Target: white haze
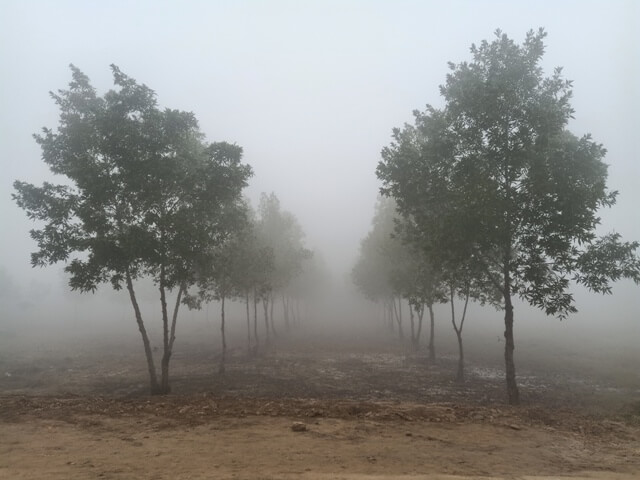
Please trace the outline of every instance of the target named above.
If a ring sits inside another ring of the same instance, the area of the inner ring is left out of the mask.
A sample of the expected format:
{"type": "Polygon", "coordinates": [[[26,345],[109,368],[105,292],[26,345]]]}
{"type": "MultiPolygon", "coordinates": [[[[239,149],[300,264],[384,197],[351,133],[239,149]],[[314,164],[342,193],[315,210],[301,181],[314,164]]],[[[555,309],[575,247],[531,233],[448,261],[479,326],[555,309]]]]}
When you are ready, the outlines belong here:
{"type": "MultiPolygon", "coordinates": [[[[590,133],[608,149],[609,188],[621,191],[616,207],[602,212],[602,233],[616,230],[629,240],[640,239],[639,187],[640,173],[638,130],[640,123],[640,4],[635,1],[372,1],[103,1],[4,1],[0,2],[0,158],[2,173],[0,180],[0,269],[2,312],[5,322],[72,326],[120,323],[134,327],[126,295],[113,293],[107,284],[97,296],[68,293],[60,266],[31,270],[28,255],[36,248],[28,233],[33,226],[10,199],[14,179],[38,183],[52,179],[31,136],[44,126],[56,127],[59,113],[47,91],[68,87],[71,62],[84,71],[101,94],[112,87],[110,63],[156,91],[161,106],[193,111],[209,141],[224,140],[240,144],[255,173],[246,194],[256,203],[261,192],[275,192],[284,208],[295,214],[305,231],[308,246],[321,252],[333,276],[335,288],[352,290],[345,281],[357,254],[360,240],[368,232],[379,185],[374,174],[381,148],[389,142],[392,128],[412,120],[411,110],[440,102],[438,87],[444,81],[448,63],[470,60],[469,45],[491,38],[496,27],[520,42],[528,29],[544,27],[548,33],[544,67],[549,74],[555,66],[563,66],[565,77],[574,80],[575,119],[570,126],[575,134],[590,133]]],[[[621,282],[610,297],[595,296],[576,288],[579,314],[561,324],[533,310],[520,307],[516,319],[530,318],[542,331],[579,330],[589,323],[610,331],[624,324],[632,338],[639,338],[640,289],[629,282],[621,282]]],[[[475,312],[500,332],[500,315],[486,308],[475,312]]],[[[335,308],[327,317],[356,316],[353,310],[335,308]]],[[[149,309],[155,308],[155,292],[148,292],[149,309]]]]}

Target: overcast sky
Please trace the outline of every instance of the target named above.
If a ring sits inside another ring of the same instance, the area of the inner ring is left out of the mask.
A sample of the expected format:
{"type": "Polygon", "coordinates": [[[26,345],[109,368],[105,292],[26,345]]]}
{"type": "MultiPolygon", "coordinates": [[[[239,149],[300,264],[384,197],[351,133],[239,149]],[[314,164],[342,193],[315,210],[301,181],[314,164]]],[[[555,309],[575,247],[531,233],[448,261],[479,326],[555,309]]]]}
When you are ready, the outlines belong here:
{"type": "MultiPolygon", "coordinates": [[[[444,80],[448,62],[470,60],[469,45],[491,38],[498,27],[520,43],[528,29],[544,27],[548,33],[544,67],[549,74],[555,66],[563,66],[566,77],[574,81],[575,120],[570,127],[578,135],[589,132],[609,150],[610,187],[621,191],[617,206],[603,213],[603,231],[617,230],[628,239],[640,239],[640,131],[640,2],[634,1],[339,1],[0,1],[0,6],[0,226],[0,268],[23,284],[45,273],[29,269],[29,254],[36,247],[27,234],[32,225],[10,199],[14,179],[38,183],[50,177],[32,135],[44,126],[56,127],[59,112],[47,92],[68,86],[71,62],[84,71],[101,94],[113,86],[109,65],[114,62],[127,74],[156,90],[160,106],[194,111],[208,140],[236,142],[244,148],[245,158],[256,173],[246,194],[255,202],[261,192],[276,192],[284,208],[296,214],[307,235],[308,246],[320,251],[334,273],[340,276],[351,269],[362,236],[368,231],[379,185],[374,174],[381,148],[389,143],[392,128],[412,120],[411,110],[440,102],[438,87],[444,80]]],[[[625,297],[635,311],[640,307],[636,294],[625,297]]]]}

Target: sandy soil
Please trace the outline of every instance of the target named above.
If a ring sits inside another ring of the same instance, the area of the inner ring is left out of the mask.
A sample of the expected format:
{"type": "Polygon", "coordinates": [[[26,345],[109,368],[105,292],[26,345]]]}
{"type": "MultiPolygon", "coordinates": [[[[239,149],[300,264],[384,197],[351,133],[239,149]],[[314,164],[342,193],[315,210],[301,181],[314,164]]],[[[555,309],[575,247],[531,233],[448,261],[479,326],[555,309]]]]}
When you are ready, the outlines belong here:
{"type": "Polygon", "coordinates": [[[195,347],[174,362],[174,390],[180,393],[162,397],[147,397],[137,350],[123,349],[105,363],[105,352],[96,346],[86,351],[3,357],[0,366],[6,373],[0,384],[0,479],[200,479],[209,478],[288,479],[369,478],[444,479],[483,478],[577,478],[626,480],[640,477],[640,410],[630,390],[608,388],[604,398],[590,382],[578,382],[579,387],[560,389],[558,377],[531,375],[523,387],[524,406],[510,407],[499,400],[503,382],[489,374],[492,366],[470,365],[469,381],[463,387],[451,382],[450,373],[456,360],[444,358],[436,365],[426,366],[423,359],[392,348],[303,345],[284,343],[263,358],[249,358],[239,352],[231,357],[225,376],[215,376],[214,357],[195,347]],[[299,421],[304,431],[291,429],[299,421]]]}

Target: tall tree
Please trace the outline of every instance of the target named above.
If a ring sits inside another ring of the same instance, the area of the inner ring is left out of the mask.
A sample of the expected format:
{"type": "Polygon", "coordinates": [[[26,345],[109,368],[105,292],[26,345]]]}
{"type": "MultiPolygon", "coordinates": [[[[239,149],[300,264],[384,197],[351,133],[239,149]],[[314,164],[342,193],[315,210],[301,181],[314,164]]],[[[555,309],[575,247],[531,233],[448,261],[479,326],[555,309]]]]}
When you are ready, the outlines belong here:
{"type": "Polygon", "coordinates": [[[244,299],[246,310],[247,332],[247,348],[249,353],[257,353],[259,345],[257,322],[257,305],[258,299],[263,297],[264,292],[268,290],[269,282],[274,266],[273,251],[264,241],[260,234],[256,216],[248,202],[246,208],[248,219],[246,226],[235,242],[233,272],[234,284],[238,295],[244,299]],[[251,323],[251,301],[252,296],[254,309],[253,329],[251,323]],[[253,342],[251,340],[253,331],[253,342]]]}
{"type": "Polygon", "coordinates": [[[303,313],[308,311],[312,303],[319,301],[325,301],[329,293],[329,288],[331,284],[330,274],[328,271],[321,254],[314,250],[303,258],[300,274],[296,276],[295,281],[289,283],[283,292],[287,299],[287,306],[289,310],[289,316],[292,324],[300,324],[304,317],[303,313]]]}
{"type": "MultiPolygon", "coordinates": [[[[400,252],[402,248],[392,236],[394,229],[395,206],[393,201],[380,197],[376,204],[371,230],[361,242],[359,256],[351,272],[351,278],[353,282],[363,295],[374,302],[382,302],[384,316],[393,332],[393,324],[399,320],[395,315],[392,301],[395,306],[395,298],[398,293],[394,288],[398,282],[394,282],[394,265],[395,259],[393,254],[400,252]]],[[[398,325],[399,334],[402,338],[401,324],[398,325]]]]}
{"type": "Polygon", "coordinates": [[[196,272],[198,291],[197,296],[188,292],[186,300],[189,306],[199,308],[202,302],[208,303],[214,300],[220,302],[221,314],[220,332],[221,336],[221,350],[220,361],[218,370],[220,374],[225,374],[227,350],[226,327],[226,315],[225,308],[227,300],[245,297],[247,286],[247,270],[249,266],[247,254],[247,246],[251,233],[251,225],[248,218],[248,204],[238,201],[233,218],[235,232],[219,244],[211,246],[205,257],[205,261],[196,267],[196,272]]]}
{"type": "Polygon", "coordinates": [[[53,173],[66,178],[64,185],[56,185],[46,182],[40,187],[16,180],[14,199],[31,219],[43,222],[43,227],[30,231],[39,248],[31,257],[32,266],[43,266],[65,261],[71,289],[83,292],[95,291],[101,283],[110,282],[115,289],[127,288],[143,343],[149,373],[151,394],[169,393],[169,365],[174,343],[178,311],[186,289],[195,281],[194,266],[201,263],[203,254],[230,235],[235,203],[251,174],[250,167],[241,163],[242,148],[225,143],[205,144],[193,113],[159,108],[154,91],[124,74],[115,65],[111,67],[116,88],[99,97],[83,72],[71,65],[72,78],[69,89],[50,94],[60,109],[60,121],[56,131],[45,128],[42,134],[34,136],[42,149],[42,158],[53,173]],[[159,290],[163,336],[160,382],[157,376],[151,345],[135,294],[134,281],[143,276],[151,277],[159,290]],[[166,295],[175,290],[176,296],[170,323],[166,295]]]}
{"type": "Polygon", "coordinates": [[[282,209],[278,198],[274,193],[268,194],[262,193],[258,208],[259,217],[258,228],[260,241],[269,248],[273,255],[273,268],[270,273],[269,288],[264,291],[263,301],[266,320],[270,316],[270,326],[275,335],[275,329],[273,315],[274,300],[278,294],[283,298],[283,312],[287,329],[290,323],[287,290],[290,285],[302,272],[304,260],[311,257],[312,253],[304,247],[304,233],[295,216],[291,213],[282,209]]]}
{"type": "Polygon", "coordinates": [[[568,289],[572,280],[598,292],[610,293],[610,281],[626,276],[640,282],[640,262],[635,253],[639,243],[624,243],[616,233],[598,239],[594,231],[600,221],[596,211],[614,204],[617,192],[606,190],[607,166],[603,161],[606,151],[588,135],[578,138],[566,129],[573,112],[570,104],[571,82],[564,79],[559,68],[549,77],[544,76],[540,64],[544,51],[545,31],[529,32],[521,46],[497,30],[495,40],[471,47],[472,61],[449,65],[451,70],[440,90],[446,104],[441,110],[428,106],[424,112],[414,112],[415,124],[394,131],[392,144],[383,150],[377,173],[383,184],[382,192],[395,198],[402,215],[411,215],[422,230],[428,230],[423,246],[430,253],[438,252],[454,265],[472,264],[483,271],[487,278],[501,293],[505,325],[505,357],[507,392],[510,404],[520,403],[514,361],[514,295],[552,315],[563,317],[577,310],[568,289]]]}
{"type": "Polygon", "coordinates": [[[497,308],[501,308],[501,291],[495,287],[482,270],[473,271],[473,267],[478,265],[471,262],[455,267],[443,265],[444,281],[448,288],[452,325],[457,338],[459,356],[456,377],[457,382],[463,382],[465,378],[465,368],[463,340],[462,335],[468,310],[467,308],[470,300],[476,301],[483,306],[487,303],[497,308]],[[462,311],[457,316],[455,307],[456,297],[462,302],[462,311]]]}
{"type": "Polygon", "coordinates": [[[425,305],[429,309],[431,324],[429,347],[430,358],[435,360],[433,304],[446,300],[441,288],[441,281],[436,271],[421,250],[414,248],[409,239],[415,230],[408,219],[400,218],[394,200],[382,196],[378,201],[372,224],[372,229],[361,243],[360,255],[352,270],[352,280],[365,296],[374,301],[382,300],[385,310],[389,311],[389,321],[395,319],[400,337],[403,337],[401,313],[401,302],[403,298],[409,303],[411,326],[411,338],[414,348],[418,347],[423,315],[425,305]],[[418,326],[416,331],[413,321],[414,312],[418,314],[418,326]]]}
{"type": "Polygon", "coordinates": [[[398,263],[405,272],[401,277],[405,281],[401,283],[403,295],[408,299],[409,304],[418,315],[419,322],[418,331],[412,338],[416,351],[419,346],[419,339],[425,307],[428,308],[430,324],[428,350],[429,359],[432,363],[436,360],[435,341],[435,317],[433,307],[436,303],[443,303],[447,302],[450,281],[446,278],[454,279],[455,275],[451,272],[446,272],[445,267],[438,257],[431,257],[421,247],[422,235],[428,235],[428,231],[417,229],[414,220],[409,216],[402,217],[396,206],[394,222],[395,222],[395,238],[402,240],[405,260],[404,264],[398,263]]]}

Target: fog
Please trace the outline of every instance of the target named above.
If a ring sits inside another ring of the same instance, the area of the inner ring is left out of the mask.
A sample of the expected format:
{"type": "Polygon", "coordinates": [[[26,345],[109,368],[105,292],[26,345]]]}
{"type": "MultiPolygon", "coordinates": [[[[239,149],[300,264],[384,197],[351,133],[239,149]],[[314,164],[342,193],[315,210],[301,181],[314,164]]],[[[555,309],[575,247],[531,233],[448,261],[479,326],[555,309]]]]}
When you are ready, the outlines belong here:
{"type": "MultiPolygon", "coordinates": [[[[284,208],[296,216],[306,235],[306,246],[321,253],[332,280],[324,298],[308,304],[307,323],[317,329],[349,325],[378,325],[379,309],[359,296],[348,280],[361,240],[369,230],[380,183],[374,174],[381,148],[390,142],[391,129],[412,121],[412,110],[441,104],[438,87],[444,81],[448,63],[469,60],[469,45],[491,38],[498,27],[519,43],[528,29],[544,27],[548,33],[544,63],[546,73],[562,65],[565,77],[573,80],[575,118],[569,128],[578,135],[590,133],[608,149],[609,189],[621,191],[616,206],[602,212],[601,234],[615,230],[627,240],[640,239],[640,150],[637,129],[640,124],[640,7],[635,0],[617,1],[510,2],[506,1],[269,1],[101,2],[1,1],[0,6],[0,59],[2,63],[0,98],[0,225],[1,332],[30,330],[45,339],[54,333],[102,334],[114,328],[138,341],[128,296],[105,285],[95,294],[69,293],[61,265],[31,270],[29,254],[37,248],[28,235],[33,225],[10,198],[16,178],[36,184],[52,179],[31,134],[57,125],[59,112],[47,92],[65,88],[71,79],[70,62],[87,74],[100,95],[112,87],[110,63],[156,91],[160,106],[195,112],[208,141],[233,141],[244,148],[244,160],[255,170],[246,193],[255,206],[262,192],[275,192],[284,208]]],[[[579,313],[562,322],[521,304],[516,304],[516,343],[523,333],[603,341],[618,334],[626,346],[640,340],[640,298],[638,287],[625,280],[614,286],[613,295],[604,297],[574,287],[579,313]]],[[[467,338],[500,339],[502,315],[491,308],[471,308],[467,338]]],[[[179,327],[216,336],[217,305],[213,304],[199,312],[183,310],[179,327]]],[[[156,290],[143,284],[141,294],[146,322],[153,324],[159,316],[156,290]]],[[[438,310],[439,330],[450,333],[445,307],[438,310]]],[[[242,320],[241,304],[230,315],[242,320]]]]}

